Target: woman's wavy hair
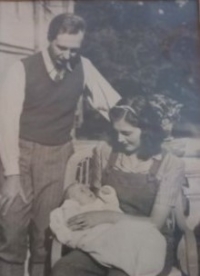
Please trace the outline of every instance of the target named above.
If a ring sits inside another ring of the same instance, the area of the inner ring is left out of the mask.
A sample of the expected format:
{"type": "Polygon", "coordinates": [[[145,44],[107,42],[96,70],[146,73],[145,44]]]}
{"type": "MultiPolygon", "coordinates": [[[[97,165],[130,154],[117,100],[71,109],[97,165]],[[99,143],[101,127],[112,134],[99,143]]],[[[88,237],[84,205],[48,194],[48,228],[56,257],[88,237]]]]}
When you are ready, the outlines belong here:
{"type": "Polygon", "coordinates": [[[161,153],[161,145],[165,137],[165,134],[162,127],[162,118],[152,104],[149,97],[145,97],[141,95],[130,98],[124,98],[119,101],[110,111],[109,116],[112,123],[118,121],[123,120],[133,126],[135,126],[141,129],[141,135],[140,139],[141,139],[140,147],[138,153],[138,158],[146,160],[157,154],[161,153]]]}

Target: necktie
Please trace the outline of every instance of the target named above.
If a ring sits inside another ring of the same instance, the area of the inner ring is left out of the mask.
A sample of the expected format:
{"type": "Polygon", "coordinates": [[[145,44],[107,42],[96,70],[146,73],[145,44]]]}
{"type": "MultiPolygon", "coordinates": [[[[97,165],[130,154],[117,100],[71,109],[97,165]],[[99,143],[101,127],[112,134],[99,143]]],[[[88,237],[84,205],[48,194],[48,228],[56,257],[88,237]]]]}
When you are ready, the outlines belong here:
{"type": "Polygon", "coordinates": [[[66,70],[64,70],[57,72],[57,73],[55,77],[55,81],[58,82],[62,80],[65,76],[66,72],[66,70]]]}

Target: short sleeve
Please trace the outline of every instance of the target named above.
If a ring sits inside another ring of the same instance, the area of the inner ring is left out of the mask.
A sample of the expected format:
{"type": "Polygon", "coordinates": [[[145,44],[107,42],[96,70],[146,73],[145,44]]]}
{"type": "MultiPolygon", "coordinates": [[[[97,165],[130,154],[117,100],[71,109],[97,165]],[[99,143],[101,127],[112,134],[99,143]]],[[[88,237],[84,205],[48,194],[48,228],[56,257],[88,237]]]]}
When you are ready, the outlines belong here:
{"type": "Polygon", "coordinates": [[[157,176],[160,184],[156,199],[156,203],[162,205],[167,205],[171,207],[174,207],[178,196],[181,191],[182,187],[185,182],[185,176],[184,163],[180,158],[176,157],[171,154],[167,154],[164,158],[162,162],[159,170],[157,176]]]}
{"type": "Polygon", "coordinates": [[[109,118],[108,114],[110,109],[119,101],[121,97],[108,82],[99,72],[90,61],[86,58],[82,57],[83,71],[84,69],[85,84],[88,88],[90,92],[87,98],[93,108],[100,112],[106,119],[110,119],[109,118]]]}

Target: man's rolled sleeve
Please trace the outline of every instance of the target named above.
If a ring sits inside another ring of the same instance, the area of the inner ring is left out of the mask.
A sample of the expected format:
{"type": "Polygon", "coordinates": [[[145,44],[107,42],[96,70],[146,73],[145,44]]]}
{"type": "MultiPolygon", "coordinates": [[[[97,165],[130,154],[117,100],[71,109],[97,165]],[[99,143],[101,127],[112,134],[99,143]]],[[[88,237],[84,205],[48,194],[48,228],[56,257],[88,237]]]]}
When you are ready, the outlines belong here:
{"type": "Polygon", "coordinates": [[[119,101],[121,97],[120,96],[99,72],[88,59],[82,57],[82,61],[85,79],[85,86],[89,89],[90,93],[88,96],[88,99],[93,108],[97,110],[107,119],[109,119],[108,114],[110,109],[119,101]]]}
{"type": "Polygon", "coordinates": [[[19,165],[19,133],[20,115],[21,115],[24,98],[25,88],[25,73],[24,68],[21,62],[19,61],[12,66],[8,72],[7,76],[1,89],[0,96],[0,153],[1,159],[4,169],[4,173],[6,176],[20,174],[19,165]]]}

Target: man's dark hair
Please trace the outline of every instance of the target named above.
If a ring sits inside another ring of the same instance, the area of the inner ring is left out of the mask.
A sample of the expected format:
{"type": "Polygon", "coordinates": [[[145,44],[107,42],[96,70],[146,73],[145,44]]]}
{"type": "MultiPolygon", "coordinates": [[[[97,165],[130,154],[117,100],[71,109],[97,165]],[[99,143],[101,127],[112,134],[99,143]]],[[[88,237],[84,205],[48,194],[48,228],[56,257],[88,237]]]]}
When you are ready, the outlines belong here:
{"type": "Polygon", "coordinates": [[[84,19],[79,16],[73,14],[63,13],[64,14],[60,14],[55,17],[54,17],[50,23],[48,33],[48,39],[50,42],[56,39],[57,35],[60,34],[66,33],[71,34],[75,34],[79,33],[79,31],[85,32],[85,29],[86,27],[84,19]]]}

